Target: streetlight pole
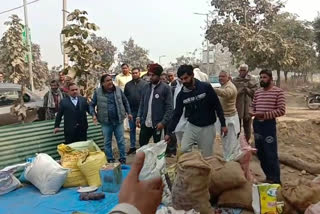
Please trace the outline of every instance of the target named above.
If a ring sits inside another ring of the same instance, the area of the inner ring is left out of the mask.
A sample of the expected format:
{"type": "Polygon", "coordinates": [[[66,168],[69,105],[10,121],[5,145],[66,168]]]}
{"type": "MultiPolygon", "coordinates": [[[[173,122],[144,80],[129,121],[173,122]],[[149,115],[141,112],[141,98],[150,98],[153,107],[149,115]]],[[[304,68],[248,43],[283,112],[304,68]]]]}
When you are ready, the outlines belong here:
{"type": "Polygon", "coordinates": [[[166,57],[166,55],[163,55],[159,56],[159,61],[158,61],[160,65],[161,63],[161,58],[166,57]]]}
{"type": "MultiPolygon", "coordinates": [[[[209,56],[210,58],[209,51],[209,41],[210,40],[206,39],[207,53],[206,51],[207,57],[207,71],[209,75],[210,73],[210,63],[209,56]]],[[[209,14],[207,13],[194,13],[195,15],[199,15],[206,16],[206,20],[207,30],[209,29],[209,14]]]]}
{"type": "Polygon", "coordinates": [[[26,36],[28,51],[28,56],[29,74],[29,80],[31,88],[31,91],[34,91],[33,73],[32,70],[32,48],[30,38],[28,22],[27,5],[27,4],[26,0],[23,0],[24,8],[25,27],[26,36]]]}
{"type": "MultiPolygon", "coordinates": [[[[62,42],[63,58],[63,66],[65,69],[68,63],[68,59],[66,54],[65,53],[64,45],[66,41],[65,36],[66,35],[62,35],[62,42]]],[[[62,9],[63,17],[63,28],[67,27],[66,26],[67,9],[67,0],[63,0],[63,11],[62,9]]]]}

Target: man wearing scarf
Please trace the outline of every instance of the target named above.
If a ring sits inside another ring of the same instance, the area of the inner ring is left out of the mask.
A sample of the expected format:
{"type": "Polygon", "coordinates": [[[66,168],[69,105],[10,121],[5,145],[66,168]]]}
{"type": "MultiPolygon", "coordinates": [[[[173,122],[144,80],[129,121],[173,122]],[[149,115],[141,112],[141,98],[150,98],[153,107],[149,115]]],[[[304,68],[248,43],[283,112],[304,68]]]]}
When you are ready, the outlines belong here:
{"type": "Polygon", "coordinates": [[[58,111],[60,102],[65,96],[65,94],[59,89],[59,85],[57,81],[56,80],[52,80],[50,83],[50,90],[45,94],[44,99],[44,103],[43,108],[44,106],[46,110],[45,113],[45,119],[48,120],[55,119],[55,116],[58,111]]]}

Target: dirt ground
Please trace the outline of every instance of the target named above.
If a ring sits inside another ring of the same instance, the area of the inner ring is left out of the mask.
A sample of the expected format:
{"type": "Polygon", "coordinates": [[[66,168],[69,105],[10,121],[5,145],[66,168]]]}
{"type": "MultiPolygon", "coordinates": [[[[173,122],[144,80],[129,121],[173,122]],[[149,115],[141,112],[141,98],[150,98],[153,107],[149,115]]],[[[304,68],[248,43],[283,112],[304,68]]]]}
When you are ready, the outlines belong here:
{"type": "MultiPolygon", "coordinates": [[[[318,164],[320,159],[320,110],[316,111],[307,109],[304,98],[305,94],[296,92],[286,92],[287,112],[285,116],[278,119],[278,148],[280,153],[283,152],[308,162],[318,164]]],[[[301,178],[313,179],[317,175],[312,175],[281,164],[281,179],[283,183],[301,178]]],[[[254,175],[259,182],[265,179],[264,173],[262,172],[259,161],[256,156],[253,156],[250,167],[254,175]]],[[[222,146],[221,141],[217,137],[214,150],[216,155],[222,155],[222,146]]],[[[176,158],[167,158],[168,165],[176,162],[176,158]]],[[[130,155],[128,158],[128,164],[132,163],[134,155],[130,155]]],[[[127,148],[129,144],[129,134],[126,132],[127,148]]]]}

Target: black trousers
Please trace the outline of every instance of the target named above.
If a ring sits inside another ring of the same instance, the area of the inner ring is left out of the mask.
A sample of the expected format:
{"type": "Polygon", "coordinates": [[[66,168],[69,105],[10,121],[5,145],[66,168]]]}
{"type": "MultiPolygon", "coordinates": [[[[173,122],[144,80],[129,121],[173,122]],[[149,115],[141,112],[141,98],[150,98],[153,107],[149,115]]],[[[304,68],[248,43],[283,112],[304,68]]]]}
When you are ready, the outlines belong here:
{"type": "Polygon", "coordinates": [[[260,121],[255,119],[253,122],[254,133],[255,139],[255,145],[257,149],[257,155],[260,161],[261,167],[264,172],[266,176],[266,179],[275,183],[281,183],[280,176],[280,168],[278,156],[277,139],[276,120],[268,120],[260,121]]]}
{"type": "Polygon", "coordinates": [[[65,139],[65,143],[68,144],[75,142],[82,141],[86,141],[87,139],[87,129],[82,127],[75,127],[74,130],[69,131],[65,131],[64,133],[65,139]]]}
{"type": "Polygon", "coordinates": [[[141,128],[139,137],[139,141],[140,147],[141,147],[148,144],[151,137],[153,137],[154,143],[156,143],[160,141],[161,139],[161,135],[162,131],[157,131],[157,129],[146,127],[145,124],[141,124],[141,128]]]}

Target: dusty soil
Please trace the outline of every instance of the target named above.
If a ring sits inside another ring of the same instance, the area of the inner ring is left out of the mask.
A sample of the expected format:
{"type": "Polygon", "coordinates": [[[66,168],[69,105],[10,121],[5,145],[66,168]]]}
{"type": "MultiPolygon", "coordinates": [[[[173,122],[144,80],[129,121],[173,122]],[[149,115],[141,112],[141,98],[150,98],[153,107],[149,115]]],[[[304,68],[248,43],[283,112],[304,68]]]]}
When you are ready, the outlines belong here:
{"type": "MultiPolygon", "coordinates": [[[[287,100],[287,112],[285,116],[278,119],[278,146],[279,152],[284,152],[311,163],[320,163],[320,110],[316,111],[307,109],[304,98],[304,93],[291,92],[286,94],[287,100]]],[[[317,175],[312,175],[281,164],[281,176],[282,182],[293,181],[302,178],[312,179],[317,175]]],[[[259,161],[256,156],[253,156],[250,167],[257,180],[261,181],[265,179],[264,173],[262,172],[259,161]]],[[[214,150],[216,155],[222,155],[222,147],[220,139],[217,137],[214,150]]],[[[167,158],[168,165],[176,162],[176,158],[167,158]]],[[[132,163],[134,155],[130,155],[128,158],[128,164],[132,163]]],[[[127,146],[127,150],[129,145],[129,134],[126,132],[127,146]]]]}

